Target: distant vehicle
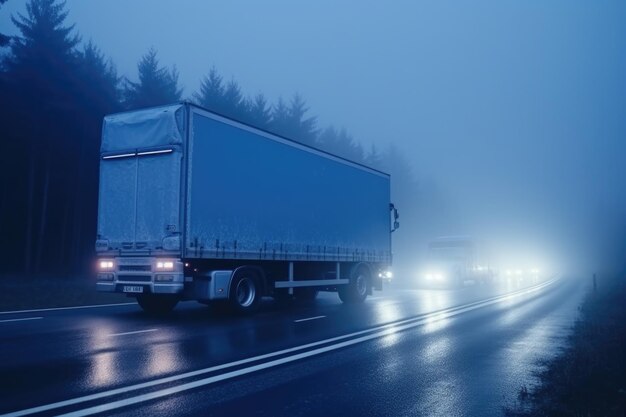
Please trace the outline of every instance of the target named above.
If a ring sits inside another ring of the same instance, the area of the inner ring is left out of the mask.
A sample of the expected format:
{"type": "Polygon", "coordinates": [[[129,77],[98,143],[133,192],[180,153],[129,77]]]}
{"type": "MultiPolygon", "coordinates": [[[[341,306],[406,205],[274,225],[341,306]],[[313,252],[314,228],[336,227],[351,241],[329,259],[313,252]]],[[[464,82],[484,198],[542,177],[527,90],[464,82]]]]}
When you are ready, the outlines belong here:
{"type": "Polygon", "coordinates": [[[540,270],[538,268],[522,269],[516,268],[518,269],[507,269],[504,271],[503,278],[509,282],[514,281],[518,281],[516,282],[527,280],[533,281],[537,281],[544,277],[540,270]]]}
{"type": "Polygon", "coordinates": [[[373,289],[381,290],[383,279],[391,276],[391,232],[399,226],[397,212],[390,202],[390,178],[388,174],[227,118],[188,103],[183,103],[105,116],[101,149],[99,201],[96,249],[98,260],[97,287],[98,291],[126,293],[136,298],[140,306],[147,312],[168,312],[181,300],[196,300],[203,303],[225,300],[238,312],[251,312],[257,308],[262,297],[313,299],[319,290],[336,291],[343,302],[363,302],[373,289]]]}
{"type": "Polygon", "coordinates": [[[439,237],[428,243],[428,249],[426,267],[420,278],[421,284],[430,287],[454,288],[461,287],[467,283],[483,283],[492,282],[496,277],[496,272],[485,258],[479,259],[477,243],[471,238],[466,236],[454,236],[450,237],[439,237]]]}

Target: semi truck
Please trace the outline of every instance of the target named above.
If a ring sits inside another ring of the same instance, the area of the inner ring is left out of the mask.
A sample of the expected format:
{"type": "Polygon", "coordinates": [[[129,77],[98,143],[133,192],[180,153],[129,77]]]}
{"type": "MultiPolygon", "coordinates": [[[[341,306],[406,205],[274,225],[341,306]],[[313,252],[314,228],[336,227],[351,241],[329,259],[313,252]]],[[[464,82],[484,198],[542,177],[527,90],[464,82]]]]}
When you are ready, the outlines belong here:
{"type": "Polygon", "coordinates": [[[155,313],[170,312],[180,300],[194,300],[207,304],[219,301],[228,302],[235,311],[245,313],[257,310],[262,297],[312,299],[321,291],[337,292],[343,303],[362,303],[373,290],[381,290],[383,279],[389,277],[392,258],[391,235],[399,227],[397,210],[390,201],[390,175],[380,171],[215,113],[191,103],[183,102],[164,106],[142,109],[105,116],[102,131],[96,253],[98,291],[124,293],[135,298],[144,311],[155,313]]]}
{"type": "Polygon", "coordinates": [[[447,236],[434,239],[428,243],[427,262],[427,269],[423,272],[422,281],[425,286],[450,288],[461,287],[467,282],[484,283],[491,282],[495,279],[496,273],[485,255],[484,250],[475,240],[468,236],[447,236]]]}

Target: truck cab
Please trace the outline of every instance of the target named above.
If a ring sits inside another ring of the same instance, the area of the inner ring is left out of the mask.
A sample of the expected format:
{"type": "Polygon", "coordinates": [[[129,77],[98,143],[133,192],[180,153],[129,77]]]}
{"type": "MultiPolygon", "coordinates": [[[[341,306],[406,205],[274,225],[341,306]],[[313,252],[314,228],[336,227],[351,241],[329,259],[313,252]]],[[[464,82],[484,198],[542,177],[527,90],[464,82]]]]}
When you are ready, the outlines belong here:
{"type": "Polygon", "coordinates": [[[167,106],[156,111],[152,109],[107,116],[104,121],[101,151],[98,220],[96,247],[98,258],[97,290],[108,292],[121,292],[138,295],[138,300],[146,300],[150,294],[181,294],[184,289],[184,265],[181,259],[181,223],[182,161],[184,149],[184,106],[167,106]]]}

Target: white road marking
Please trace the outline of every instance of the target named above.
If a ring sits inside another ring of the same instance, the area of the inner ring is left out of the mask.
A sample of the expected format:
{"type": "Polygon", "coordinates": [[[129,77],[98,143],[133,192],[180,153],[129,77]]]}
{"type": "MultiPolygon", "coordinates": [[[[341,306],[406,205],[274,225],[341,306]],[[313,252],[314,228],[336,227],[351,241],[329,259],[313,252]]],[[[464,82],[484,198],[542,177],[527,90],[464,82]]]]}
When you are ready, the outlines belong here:
{"type": "Polygon", "coordinates": [[[157,331],[159,329],[145,329],[147,330],[142,330],[126,332],[120,333],[110,334],[107,336],[119,336],[137,334],[151,332],[157,331]]]}
{"type": "Polygon", "coordinates": [[[0,320],[0,323],[10,322],[25,321],[32,320],[36,320],[43,319],[43,317],[30,317],[28,318],[22,318],[14,319],[0,320]]]}
{"type": "Polygon", "coordinates": [[[136,396],[64,414],[66,416],[84,416],[111,410],[177,393],[249,373],[312,356],[399,332],[411,328],[448,318],[505,300],[537,291],[557,281],[556,278],[541,284],[507,294],[433,312],[364,330],[315,342],[262,355],[168,377],[120,388],[26,409],[2,415],[0,417],[18,417],[47,411],[151,387],[181,380],[201,375],[311,348],[330,343],[339,342],[331,345],[292,355],[218,375],[146,394],[136,396]],[[361,336],[350,340],[338,342],[356,336],[361,336]]]}
{"type": "Polygon", "coordinates": [[[313,320],[324,318],[327,316],[323,315],[321,316],[315,316],[313,317],[296,320],[293,321],[296,323],[303,322],[313,320]]]}
{"type": "Polygon", "coordinates": [[[55,308],[35,309],[26,310],[4,311],[0,311],[0,315],[3,314],[17,314],[22,313],[41,312],[50,311],[65,310],[80,309],[97,308],[117,306],[136,305],[136,303],[132,302],[130,303],[118,303],[110,304],[92,305],[82,306],[60,307],[55,308]]]}

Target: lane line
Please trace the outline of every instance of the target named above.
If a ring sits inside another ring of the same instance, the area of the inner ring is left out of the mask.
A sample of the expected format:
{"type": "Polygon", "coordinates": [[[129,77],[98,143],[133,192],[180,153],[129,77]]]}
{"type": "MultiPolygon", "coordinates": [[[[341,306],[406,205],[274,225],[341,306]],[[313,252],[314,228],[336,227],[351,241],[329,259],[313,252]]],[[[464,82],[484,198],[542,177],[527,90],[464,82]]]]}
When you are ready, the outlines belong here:
{"type": "Polygon", "coordinates": [[[0,323],[13,322],[21,321],[36,320],[43,319],[43,317],[32,317],[28,318],[10,319],[4,320],[0,320],[0,323]]]}
{"type": "MultiPolygon", "coordinates": [[[[18,417],[43,412],[112,396],[181,380],[250,363],[307,349],[330,343],[338,342],[356,336],[366,337],[367,333],[380,333],[384,329],[390,334],[395,333],[416,322],[423,324],[431,323],[505,300],[538,291],[556,282],[558,277],[551,280],[535,286],[515,291],[511,293],[493,297],[483,300],[419,315],[414,317],[335,337],[257,356],[168,377],[75,398],[0,415],[0,417],[18,417]]],[[[218,381],[210,379],[231,375],[230,378],[240,375],[235,373],[248,370],[248,373],[267,368],[262,366],[282,359],[272,361],[201,380],[205,385],[218,381]]],[[[125,403],[113,408],[117,408],[154,398],[147,398],[146,394],[127,399],[125,403]],[[127,402],[142,397],[141,401],[127,402]]],[[[94,407],[67,414],[76,416],[83,415],[85,411],[94,407]]],[[[314,350],[328,349],[315,354],[323,353],[330,350],[337,344],[314,350]]],[[[113,404],[121,404],[119,400],[96,407],[111,406],[113,404]]],[[[197,381],[172,388],[169,390],[200,382],[197,381]]],[[[291,358],[308,353],[308,352],[286,357],[291,358]]],[[[340,343],[341,347],[350,345],[343,345],[349,341],[340,343]]],[[[161,395],[170,395],[170,391],[161,395]]],[[[163,392],[168,390],[159,390],[163,392]]]]}
{"type": "Polygon", "coordinates": [[[142,330],[126,332],[111,334],[108,335],[109,337],[120,336],[137,334],[150,332],[154,332],[158,330],[159,329],[145,329],[147,330],[142,330]]]}
{"type": "MultiPolygon", "coordinates": [[[[213,376],[149,393],[90,407],[60,415],[57,417],[82,417],[109,411],[148,401],[157,399],[233,378],[296,361],[364,342],[393,334],[416,327],[436,322],[493,304],[497,303],[502,300],[497,299],[484,303],[474,303],[470,306],[460,308],[448,314],[441,312],[431,317],[424,317],[414,322],[389,328],[364,336],[327,346],[285,357],[218,375],[213,376]]],[[[519,296],[542,288],[521,292],[514,296],[519,296]]],[[[513,298],[511,295],[503,299],[513,298]]]]}
{"type": "Polygon", "coordinates": [[[321,319],[327,317],[324,315],[320,315],[322,316],[315,316],[313,317],[296,320],[293,321],[296,323],[303,322],[313,320],[321,319]]]}
{"type": "Polygon", "coordinates": [[[138,303],[132,302],[128,303],[118,303],[108,304],[92,305],[82,306],[60,307],[54,308],[32,309],[26,310],[4,311],[0,311],[0,315],[9,314],[29,313],[34,312],[56,311],[61,310],[83,309],[94,308],[101,308],[105,307],[120,306],[135,305],[138,303]]]}

